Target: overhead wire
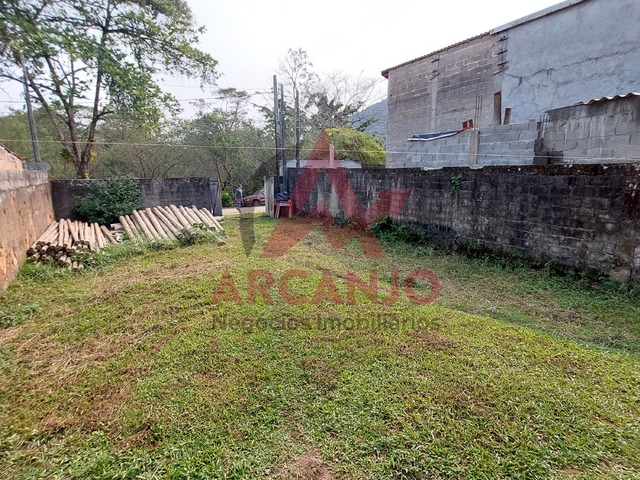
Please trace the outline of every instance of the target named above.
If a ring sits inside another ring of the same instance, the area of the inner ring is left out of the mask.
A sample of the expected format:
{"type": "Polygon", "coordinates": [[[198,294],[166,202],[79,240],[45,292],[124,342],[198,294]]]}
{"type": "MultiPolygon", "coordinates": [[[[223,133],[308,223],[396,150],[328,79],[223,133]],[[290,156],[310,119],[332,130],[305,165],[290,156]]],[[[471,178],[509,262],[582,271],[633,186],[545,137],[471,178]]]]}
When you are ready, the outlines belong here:
{"type": "MultiPolygon", "coordinates": [[[[214,144],[186,144],[151,142],[124,142],[94,141],[93,145],[110,146],[153,147],[163,147],[193,149],[206,149],[221,146],[214,144]]],[[[640,161],[640,156],[614,157],[575,157],[561,156],[564,161],[580,161],[587,160],[591,162],[598,161],[614,161],[618,162],[629,161],[640,161]]],[[[222,145],[222,147],[228,150],[247,150],[274,151],[275,147],[251,146],[232,146],[222,145]]],[[[489,154],[480,153],[474,155],[477,157],[488,157],[497,159],[502,158],[521,158],[522,154],[489,154]]],[[[383,153],[393,155],[415,155],[416,151],[388,150],[385,149],[383,153]]],[[[433,153],[432,155],[447,157],[469,156],[469,153],[433,153]]],[[[31,143],[31,140],[19,139],[0,139],[0,143],[14,142],[17,143],[31,143]]],[[[69,141],[63,142],[52,140],[40,140],[39,143],[73,143],[69,141]]],[[[363,150],[359,149],[358,152],[365,153],[380,153],[380,151],[374,150],[363,150]]],[[[312,152],[314,148],[302,148],[300,152],[312,152]]],[[[290,151],[295,148],[289,147],[283,150],[290,151]]],[[[549,156],[549,158],[554,158],[554,156],[549,156]]]]}

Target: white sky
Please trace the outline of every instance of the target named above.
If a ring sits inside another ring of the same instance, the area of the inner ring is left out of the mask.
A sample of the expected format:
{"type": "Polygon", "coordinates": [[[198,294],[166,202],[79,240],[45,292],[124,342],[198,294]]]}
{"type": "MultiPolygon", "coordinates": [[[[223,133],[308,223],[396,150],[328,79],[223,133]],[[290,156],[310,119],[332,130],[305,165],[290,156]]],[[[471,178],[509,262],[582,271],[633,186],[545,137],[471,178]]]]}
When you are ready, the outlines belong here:
{"type": "MultiPolygon", "coordinates": [[[[307,50],[317,72],[346,72],[356,76],[360,74],[380,79],[386,96],[386,83],[380,74],[382,70],[484,32],[557,3],[559,0],[461,0],[445,1],[411,0],[322,0],[314,2],[287,0],[266,1],[256,0],[188,0],[197,22],[208,29],[202,39],[201,47],[219,61],[219,70],[223,75],[218,82],[220,86],[250,90],[269,89],[280,60],[289,48],[307,50]]],[[[186,89],[172,89],[176,95],[185,93],[186,89]]]]}
{"type": "MultiPolygon", "coordinates": [[[[361,74],[380,79],[380,97],[386,96],[386,83],[380,75],[382,70],[476,35],[559,2],[558,0],[461,0],[445,1],[407,0],[388,1],[376,0],[321,0],[314,3],[290,0],[187,0],[194,14],[195,21],[206,28],[199,47],[219,61],[218,69],[222,76],[218,82],[218,87],[233,87],[251,92],[270,90],[272,78],[288,48],[307,50],[317,73],[344,72],[357,76],[361,74]]],[[[171,92],[179,99],[210,97],[213,92],[201,91],[195,80],[168,78],[161,82],[162,87],[171,92]]],[[[22,102],[20,88],[9,88],[3,83],[4,92],[0,91],[0,98],[22,102]]],[[[6,107],[20,108],[20,104],[0,103],[0,111],[6,112],[6,107]]],[[[188,101],[182,105],[189,111],[188,101]]]]}

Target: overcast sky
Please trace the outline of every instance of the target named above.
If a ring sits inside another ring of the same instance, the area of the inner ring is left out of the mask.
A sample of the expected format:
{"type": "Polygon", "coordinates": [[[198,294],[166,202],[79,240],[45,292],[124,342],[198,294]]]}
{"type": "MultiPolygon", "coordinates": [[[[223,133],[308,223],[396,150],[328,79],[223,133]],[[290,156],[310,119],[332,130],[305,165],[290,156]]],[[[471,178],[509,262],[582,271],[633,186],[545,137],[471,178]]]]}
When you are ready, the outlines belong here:
{"type": "MultiPolygon", "coordinates": [[[[382,70],[484,32],[511,21],[555,4],[559,0],[465,0],[443,1],[409,0],[323,0],[315,2],[286,0],[269,1],[257,0],[188,0],[197,22],[208,29],[203,37],[201,47],[219,61],[219,70],[223,74],[218,85],[250,90],[269,89],[273,74],[288,48],[307,50],[316,71],[327,73],[337,71],[380,78],[385,93],[386,85],[380,74],[382,70]]],[[[172,90],[183,97],[188,89],[182,88],[172,90]]]]}
{"type": "MultiPolygon", "coordinates": [[[[361,74],[380,79],[381,96],[385,95],[386,83],[379,74],[382,70],[481,33],[559,2],[555,0],[465,0],[443,1],[409,0],[323,0],[315,2],[286,0],[187,0],[193,11],[195,21],[207,29],[199,46],[219,61],[219,71],[222,75],[218,82],[218,87],[234,87],[252,92],[269,90],[273,75],[288,48],[301,48],[307,51],[317,73],[344,72],[356,76],[361,74]]],[[[195,80],[167,78],[161,82],[162,87],[181,99],[199,98],[211,96],[211,91],[200,91],[195,80]]],[[[7,89],[11,100],[22,101],[19,89],[7,89]]],[[[20,104],[10,104],[15,108],[20,108],[20,104]]],[[[188,101],[182,103],[188,109],[188,101]]]]}

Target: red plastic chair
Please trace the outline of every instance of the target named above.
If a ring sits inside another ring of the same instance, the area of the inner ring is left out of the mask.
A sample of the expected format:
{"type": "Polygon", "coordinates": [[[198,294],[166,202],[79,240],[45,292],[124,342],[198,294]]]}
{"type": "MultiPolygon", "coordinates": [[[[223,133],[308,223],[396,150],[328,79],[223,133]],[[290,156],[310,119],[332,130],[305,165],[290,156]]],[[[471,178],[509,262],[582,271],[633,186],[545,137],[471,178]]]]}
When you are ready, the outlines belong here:
{"type": "Polygon", "coordinates": [[[274,214],[275,218],[279,218],[281,212],[281,208],[288,208],[288,217],[291,218],[292,216],[292,202],[293,201],[290,200],[286,201],[276,201],[275,204],[275,210],[274,214]]]}

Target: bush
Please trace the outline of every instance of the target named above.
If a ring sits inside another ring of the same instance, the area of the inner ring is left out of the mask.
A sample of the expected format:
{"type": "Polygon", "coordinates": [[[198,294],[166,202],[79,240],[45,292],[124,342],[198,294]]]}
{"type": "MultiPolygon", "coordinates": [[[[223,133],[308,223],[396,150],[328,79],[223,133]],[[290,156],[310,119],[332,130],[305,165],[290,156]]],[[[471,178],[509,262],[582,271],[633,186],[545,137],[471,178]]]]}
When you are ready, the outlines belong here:
{"type": "Polygon", "coordinates": [[[335,148],[336,154],[340,160],[353,160],[359,162],[364,167],[384,167],[386,160],[386,153],[384,148],[380,142],[375,137],[351,128],[335,128],[326,130],[335,148]]]}
{"type": "Polygon", "coordinates": [[[228,192],[222,192],[221,195],[222,208],[230,208],[234,207],[234,199],[232,195],[228,192]]]}
{"type": "Polygon", "coordinates": [[[76,213],[85,219],[90,222],[96,222],[100,224],[107,224],[117,222],[119,216],[131,214],[133,210],[142,208],[142,197],[135,179],[123,177],[107,180],[103,180],[92,182],[89,187],[88,193],[82,197],[76,200],[75,209],[76,213]]]}

